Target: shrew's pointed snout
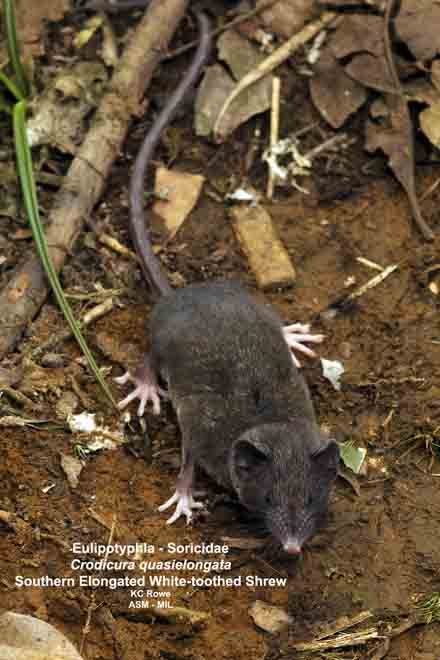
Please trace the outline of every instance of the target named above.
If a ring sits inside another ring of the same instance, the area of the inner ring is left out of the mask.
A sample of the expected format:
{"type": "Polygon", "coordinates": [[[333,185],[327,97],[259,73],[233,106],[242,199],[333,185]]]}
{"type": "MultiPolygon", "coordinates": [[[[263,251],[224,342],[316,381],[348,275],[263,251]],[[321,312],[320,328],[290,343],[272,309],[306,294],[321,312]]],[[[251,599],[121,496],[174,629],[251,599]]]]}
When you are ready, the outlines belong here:
{"type": "Polygon", "coordinates": [[[301,545],[297,539],[295,538],[288,538],[286,542],[283,544],[283,548],[287,554],[294,556],[299,556],[301,553],[302,549],[301,545]]]}

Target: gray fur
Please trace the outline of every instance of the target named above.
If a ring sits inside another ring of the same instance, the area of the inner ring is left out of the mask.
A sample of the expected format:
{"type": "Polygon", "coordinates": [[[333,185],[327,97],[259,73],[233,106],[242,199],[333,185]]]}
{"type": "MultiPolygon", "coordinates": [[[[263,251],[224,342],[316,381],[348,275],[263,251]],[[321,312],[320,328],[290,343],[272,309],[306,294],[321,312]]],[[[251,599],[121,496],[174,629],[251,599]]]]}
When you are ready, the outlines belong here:
{"type": "Polygon", "coordinates": [[[303,378],[294,364],[282,333],[282,323],[271,308],[257,302],[236,282],[227,281],[192,285],[162,297],[153,310],[151,325],[152,348],[150,357],[153,369],[166,380],[182,433],[183,453],[223,486],[234,491],[245,507],[261,515],[270,531],[284,545],[293,538],[300,546],[312,535],[326,510],[330,486],[336,475],[339,454],[335,443],[323,438],[318,429],[308,389],[303,378]]]}

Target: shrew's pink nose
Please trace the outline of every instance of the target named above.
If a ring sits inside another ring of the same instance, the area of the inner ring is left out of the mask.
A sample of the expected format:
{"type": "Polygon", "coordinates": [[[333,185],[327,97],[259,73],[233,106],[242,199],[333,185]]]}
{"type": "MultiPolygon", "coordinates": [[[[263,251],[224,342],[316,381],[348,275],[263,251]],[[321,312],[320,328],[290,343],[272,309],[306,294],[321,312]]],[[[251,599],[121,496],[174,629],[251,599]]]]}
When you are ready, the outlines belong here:
{"type": "Polygon", "coordinates": [[[302,550],[301,546],[297,539],[293,538],[290,538],[284,543],[283,547],[284,549],[289,555],[296,556],[300,555],[302,550]]]}

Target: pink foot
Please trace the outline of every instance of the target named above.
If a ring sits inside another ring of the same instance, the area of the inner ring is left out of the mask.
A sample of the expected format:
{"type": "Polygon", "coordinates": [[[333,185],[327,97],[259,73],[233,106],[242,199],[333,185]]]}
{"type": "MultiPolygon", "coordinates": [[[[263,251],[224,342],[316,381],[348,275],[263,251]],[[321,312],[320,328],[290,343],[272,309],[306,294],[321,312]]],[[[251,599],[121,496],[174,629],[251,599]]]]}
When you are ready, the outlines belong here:
{"type": "Polygon", "coordinates": [[[292,351],[292,360],[297,367],[301,367],[301,364],[293,352],[295,350],[309,357],[316,357],[316,353],[314,351],[304,344],[304,342],[315,343],[321,343],[325,336],[321,334],[310,334],[310,324],[295,323],[284,327],[283,332],[284,337],[287,344],[292,351]]]}
{"type": "Polygon", "coordinates": [[[191,522],[193,514],[193,509],[198,509],[203,508],[204,504],[194,500],[191,490],[179,491],[177,488],[172,497],[166,501],[163,505],[159,506],[158,510],[162,512],[174,504],[176,504],[175,512],[172,515],[167,521],[167,525],[171,525],[183,515],[186,517],[187,525],[191,522]]]}
{"type": "Polygon", "coordinates": [[[139,399],[138,416],[143,416],[147,403],[151,401],[153,408],[153,413],[157,415],[160,414],[160,396],[167,398],[167,392],[158,386],[154,379],[146,379],[135,375],[131,375],[128,371],[122,376],[115,378],[115,382],[119,384],[124,384],[132,381],[135,385],[135,389],[117,405],[121,409],[125,408],[129,403],[135,399],[139,399]]]}

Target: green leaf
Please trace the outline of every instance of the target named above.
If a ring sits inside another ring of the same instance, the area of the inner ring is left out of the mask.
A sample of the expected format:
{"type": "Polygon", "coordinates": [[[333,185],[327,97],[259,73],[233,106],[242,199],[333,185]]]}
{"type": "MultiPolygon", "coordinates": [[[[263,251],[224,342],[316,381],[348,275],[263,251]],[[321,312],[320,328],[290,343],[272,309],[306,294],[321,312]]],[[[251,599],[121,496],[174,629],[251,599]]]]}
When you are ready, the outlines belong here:
{"type": "Polygon", "coordinates": [[[17,101],[24,100],[24,98],[20,90],[17,86],[12,79],[2,72],[0,70],[0,80],[16,99],[17,101]]]}
{"type": "Polygon", "coordinates": [[[16,27],[14,4],[13,0],[3,0],[3,12],[5,20],[5,29],[8,54],[21,96],[21,98],[26,98],[30,92],[30,85],[21,61],[19,42],[16,27]]]}
{"type": "Polygon", "coordinates": [[[31,151],[27,140],[25,119],[26,113],[26,101],[20,101],[14,105],[13,118],[14,136],[18,170],[26,211],[38,253],[56,299],[68,323],[75,338],[87,360],[89,367],[112,405],[116,408],[118,407],[83,336],[69,304],[66,298],[54,266],[50,257],[48,247],[39,215],[38,203],[35,182],[33,174],[31,151]]]}
{"type": "Polygon", "coordinates": [[[339,443],[340,455],[342,460],[346,467],[352,470],[355,474],[359,474],[365,458],[367,452],[366,449],[362,448],[355,447],[352,441],[347,441],[349,442],[339,443]]]}

